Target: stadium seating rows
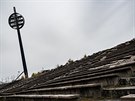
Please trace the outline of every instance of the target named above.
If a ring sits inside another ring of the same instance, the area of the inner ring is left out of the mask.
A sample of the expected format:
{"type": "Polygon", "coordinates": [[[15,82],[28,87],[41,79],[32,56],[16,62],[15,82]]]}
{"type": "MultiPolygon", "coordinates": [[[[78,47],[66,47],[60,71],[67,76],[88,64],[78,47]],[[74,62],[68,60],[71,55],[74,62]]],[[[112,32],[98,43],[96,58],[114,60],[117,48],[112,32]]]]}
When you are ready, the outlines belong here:
{"type": "MultiPolygon", "coordinates": [[[[27,94],[34,94],[38,95],[49,94],[78,94],[81,96],[89,96],[93,97],[98,96],[99,98],[102,94],[107,94],[103,91],[108,92],[103,88],[115,86],[120,86],[123,84],[127,84],[124,86],[134,86],[135,84],[135,77],[134,79],[135,73],[135,39],[132,40],[127,42],[119,45],[113,48],[101,51],[90,56],[86,56],[80,60],[72,61],[70,61],[64,65],[59,66],[55,69],[49,70],[44,71],[37,76],[35,77],[22,80],[13,81],[13,82],[1,85],[0,86],[0,94],[1,96],[5,95],[20,94],[24,94],[24,92],[27,94]],[[130,79],[128,84],[124,82],[128,79],[126,78],[130,79]],[[92,85],[97,85],[96,87],[94,86],[89,86],[92,85]],[[77,89],[75,88],[78,87],[77,89]],[[84,93],[79,93],[82,92],[84,93]]],[[[111,90],[110,88],[108,91],[111,90]]]]}

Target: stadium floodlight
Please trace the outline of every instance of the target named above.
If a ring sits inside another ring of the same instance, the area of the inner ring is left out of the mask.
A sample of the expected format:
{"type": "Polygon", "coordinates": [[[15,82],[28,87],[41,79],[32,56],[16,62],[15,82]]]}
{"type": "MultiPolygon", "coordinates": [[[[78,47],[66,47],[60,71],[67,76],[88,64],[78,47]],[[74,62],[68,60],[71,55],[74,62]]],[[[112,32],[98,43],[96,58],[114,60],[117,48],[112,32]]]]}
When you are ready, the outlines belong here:
{"type": "Polygon", "coordinates": [[[22,41],[21,37],[20,30],[24,25],[25,21],[23,16],[20,14],[16,12],[16,8],[14,7],[13,6],[14,12],[14,13],[10,15],[9,20],[8,18],[8,22],[10,26],[10,27],[17,30],[19,42],[21,54],[23,66],[25,77],[26,78],[28,78],[28,72],[25,58],[23,47],[22,41]]]}

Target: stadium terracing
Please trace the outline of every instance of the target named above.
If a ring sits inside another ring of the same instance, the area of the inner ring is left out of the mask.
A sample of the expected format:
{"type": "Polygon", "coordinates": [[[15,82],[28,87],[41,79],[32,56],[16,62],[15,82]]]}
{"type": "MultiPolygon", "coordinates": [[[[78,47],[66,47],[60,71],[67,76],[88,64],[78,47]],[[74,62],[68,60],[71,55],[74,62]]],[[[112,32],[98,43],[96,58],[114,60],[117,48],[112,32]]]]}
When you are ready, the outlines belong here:
{"type": "Polygon", "coordinates": [[[85,57],[79,60],[73,61],[71,61],[64,65],[58,66],[57,68],[40,73],[38,76],[26,79],[22,79],[14,81],[9,83],[3,84],[0,85],[0,101],[91,101],[91,100],[88,99],[95,99],[93,101],[98,101],[102,99],[121,99],[118,101],[135,101],[135,39],[133,39],[129,41],[116,46],[112,48],[106,50],[100,51],[89,56],[85,56],[85,57]]]}

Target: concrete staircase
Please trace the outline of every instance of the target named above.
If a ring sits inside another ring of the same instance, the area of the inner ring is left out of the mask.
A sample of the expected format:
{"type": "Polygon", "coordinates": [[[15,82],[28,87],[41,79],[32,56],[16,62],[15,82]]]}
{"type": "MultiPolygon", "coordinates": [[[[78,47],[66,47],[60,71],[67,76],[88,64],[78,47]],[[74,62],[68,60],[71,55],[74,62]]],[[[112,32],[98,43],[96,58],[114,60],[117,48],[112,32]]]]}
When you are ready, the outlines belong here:
{"type": "Polygon", "coordinates": [[[68,63],[63,66],[60,66],[55,69],[49,70],[42,73],[39,76],[32,78],[21,80],[15,81],[7,84],[1,85],[0,86],[0,101],[81,101],[81,98],[86,98],[88,97],[96,99],[97,98],[119,98],[125,95],[131,94],[135,94],[135,43],[135,39],[117,46],[113,48],[96,53],[90,56],[89,56],[77,61],[68,63]]]}

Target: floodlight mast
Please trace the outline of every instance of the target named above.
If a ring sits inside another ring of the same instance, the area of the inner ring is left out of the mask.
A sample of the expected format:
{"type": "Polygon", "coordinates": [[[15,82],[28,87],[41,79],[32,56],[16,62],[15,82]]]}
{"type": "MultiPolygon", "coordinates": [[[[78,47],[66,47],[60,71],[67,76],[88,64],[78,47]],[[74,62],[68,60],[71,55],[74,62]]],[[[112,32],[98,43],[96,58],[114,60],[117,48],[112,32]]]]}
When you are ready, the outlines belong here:
{"type": "Polygon", "coordinates": [[[14,11],[13,16],[11,15],[12,16],[11,19],[9,17],[9,23],[11,27],[17,30],[19,42],[21,54],[23,67],[25,76],[25,78],[28,78],[28,72],[25,58],[23,46],[20,32],[20,28],[22,28],[24,24],[24,18],[18,13],[16,13],[16,9],[14,6],[13,9],[14,11]]]}

